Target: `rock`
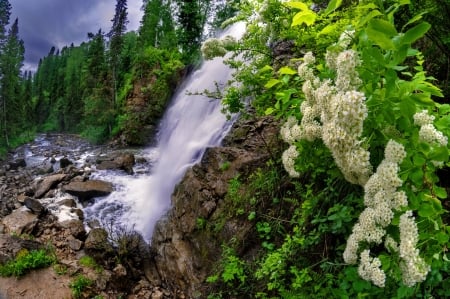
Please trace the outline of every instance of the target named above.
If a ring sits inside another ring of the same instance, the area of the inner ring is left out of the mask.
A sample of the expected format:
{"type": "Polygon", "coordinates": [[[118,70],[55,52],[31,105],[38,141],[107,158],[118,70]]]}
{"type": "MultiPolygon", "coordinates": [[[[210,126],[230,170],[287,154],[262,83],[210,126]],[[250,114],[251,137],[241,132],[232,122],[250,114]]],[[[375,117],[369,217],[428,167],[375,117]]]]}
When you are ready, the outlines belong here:
{"type": "Polygon", "coordinates": [[[69,234],[78,239],[84,239],[86,235],[86,230],[84,229],[84,225],[82,221],[80,220],[68,220],[61,222],[61,226],[68,231],[69,234]]]}
{"type": "Polygon", "coordinates": [[[61,158],[59,162],[60,164],[60,168],[64,168],[68,166],[73,164],[73,162],[69,159],[66,157],[62,157],[64,158],[61,158]]]}
{"type": "Polygon", "coordinates": [[[259,119],[241,120],[235,124],[230,134],[225,138],[223,147],[211,148],[207,149],[200,163],[187,170],[184,177],[176,187],[172,196],[172,206],[165,217],[156,224],[152,237],[150,250],[153,254],[153,263],[156,270],[152,269],[152,262],[144,268],[146,276],[150,281],[154,273],[158,273],[161,281],[170,286],[174,286],[186,292],[186,298],[198,297],[198,290],[204,289],[204,280],[211,274],[212,266],[220,260],[221,246],[234,238],[239,242],[243,242],[254,237],[254,224],[241,217],[232,217],[224,216],[225,211],[223,201],[228,189],[228,182],[238,174],[245,178],[264,165],[271,158],[272,152],[276,152],[280,147],[278,138],[279,124],[270,117],[259,119]],[[223,228],[216,233],[206,230],[199,230],[197,222],[199,218],[212,221],[224,218],[223,228]],[[223,168],[225,162],[228,166],[223,168]]]}
{"type": "Polygon", "coordinates": [[[53,165],[50,163],[46,163],[48,164],[45,164],[39,168],[37,169],[37,173],[42,175],[47,174],[53,173],[54,171],[53,165]]]}
{"type": "Polygon", "coordinates": [[[28,240],[20,238],[19,237],[6,234],[0,234],[0,264],[4,263],[15,258],[18,252],[23,249],[32,250],[36,250],[41,248],[44,246],[40,243],[32,240],[28,240]]]}
{"type": "Polygon", "coordinates": [[[108,234],[105,229],[101,228],[93,228],[89,233],[85,241],[85,249],[87,250],[91,249],[92,250],[102,250],[107,247],[108,238],[108,234]]]}
{"type": "Polygon", "coordinates": [[[26,163],[25,159],[21,158],[14,161],[9,162],[9,169],[12,170],[17,170],[22,167],[26,167],[26,163]]]}
{"type": "Polygon", "coordinates": [[[81,250],[83,243],[83,242],[73,237],[72,237],[68,239],[68,244],[71,249],[75,251],[77,251],[81,250]]]}
{"type": "Polygon", "coordinates": [[[97,169],[100,170],[113,170],[118,169],[126,171],[129,174],[134,174],[133,167],[135,164],[135,157],[133,154],[129,153],[125,153],[119,155],[111,160],[106,160],[102,161],[97,165],[97,169]]]}
{"type": "Polygon", "coordinates": [[[48,176],[43,179],[44,180],[36,185],[38,185],[34,195],[35,195],[36,198],[40,198],[52,188],[57,184],[66,178],[66,174],[57,174],[49,176],[48,176]]]}
{"type": "Polygon", "coordinates": [[[71,182],[63,187],[62,190],[72,195],[77,196],[81,200],[88,200],[92,198],[101,196],[105,196],[109,194],[113,191],[113,187],[111,183],[105,181],[97,180],[91,180],[82,182],[74,181],[76,182],[71,182]]]}
{"type": "Polygon", "coordinates": [[[121,264],[118,264],[113,270],[113,271],[116,275],[120,277],[124,277],[127,276],[127,271],[125,267],[121,264]]]}
{"type": "Polygon", "coordinates": [[[57,202],[58,205],[63,206],[71,207],[73,208],[77,206],[77,205],[76,201],[72,198],[64,198],[57,202]]]}
{"type": "Polygon", "coordinates": [[[38,215],[32,213],[25,208],[15,210],[9,215],[3,218],[3,224],[5,225],[5,229],[7,233],[20,235],[25,234],[31,234],[38,222],[38,215]]]}
{"type": "Polygon", "coordinates": [[[41,215],[46,209],[37,199],[26,197],[24,201],[24,205],[29,209],[35,214],[37,215],[41,215]]]}

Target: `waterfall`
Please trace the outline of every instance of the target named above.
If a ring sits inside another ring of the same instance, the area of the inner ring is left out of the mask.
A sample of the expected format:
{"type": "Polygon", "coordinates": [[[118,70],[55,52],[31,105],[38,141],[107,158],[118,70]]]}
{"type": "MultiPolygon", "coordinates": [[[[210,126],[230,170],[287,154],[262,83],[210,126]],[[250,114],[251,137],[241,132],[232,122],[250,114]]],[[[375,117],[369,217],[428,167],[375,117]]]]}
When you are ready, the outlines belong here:
{"type": "MultiPolygon", "coordinates": [[[[120,222],[129,226],[131,223],[136,231],[141,232],[145,239],[150,240],[156,223],[170,208],[171,196],[177,183],[179,183],[188,168],[200,161],[206,148],[220,145],[221,141],[228,131],[231,125],[222,112],[220,100],[213,100],[202,95],[189,95],[206,89],[212,91],[216,89],[216,82],[221,87],[231,78],[232,70],[224,64],[222,57],[203,62],[199,69],[193,72],[185,81],[174,96],[159,125],[158,141],[156,148],[147,148],[148,156],[156,156],[154,165],[149,175],[131,178],[122,177],[106,178],[115,184],[117,190],[106,199],[97,202],[92,206],[85,209],[85,214],[97,214],[97,218],[106,218],[116,211],[121,210],[120,220],[115,217],[114,222],[120,222]]],[[[238,39],[244,32],[246,24],[238,23],[223,32],[221,36],[231,35],[238,39]]]]}

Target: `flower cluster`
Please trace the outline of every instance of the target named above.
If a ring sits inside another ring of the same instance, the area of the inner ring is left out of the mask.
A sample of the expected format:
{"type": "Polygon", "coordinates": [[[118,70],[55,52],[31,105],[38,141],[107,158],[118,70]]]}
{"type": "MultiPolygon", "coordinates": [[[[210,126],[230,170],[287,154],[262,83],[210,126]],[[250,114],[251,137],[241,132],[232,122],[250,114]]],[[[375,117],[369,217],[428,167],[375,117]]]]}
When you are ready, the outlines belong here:
{"type": "Polygon", "coordinates": [[[299,154],[295,146],[291,145],[287,150],[283,152],[282,157],[282,161],[285,168],[291,177],[299,177],[300,174],[295,170],[295,161],[299,154]]]}
{"type": "Polygon", "coordinates": [[[447,146],[448,142],[448,138],[441,132],[436,129],[433,124],[434,116],[428,114],[428,110],[423,110],[414,115],[414,124],[420,126],[419,135],[419,139],[424,142],[428,143],[432,145],[443,146],[447,146]]]}
{"type": "Polygon", "coordinates": [[[402,279],[404,284],[409,287],[413,286],[417,283],[425,280],[427,275],[430,270],[430,266],[426,264],[424,260],[419,255],[419,251],[416,247],[418,240],[418,229],[411,211],[408,211],[400,216],[400,222],[399,226],[400,232],[400,237],[399,254],[402,261],[400,265],[402,273],[402,279]]]}
{"type": "Polygon", "coordinates": [[[227,51],[227,50],[232,49],[235,44],[236,44],[236,39],[233,37],[228,35],[223,38],[224,39],[211,38],[207,39],[202,45],[201,50],[203,56],[206,60],[210,60],[216,57],[222,57],[226,55],[227,51]]]}
{"type": "MultiPolygon", "coordinates": [[[[424,281],[430,268],[419,256],[419,251],[416,247],[418,239],[418,230],[411,211],[407,211],[400,216],[400,245],[391,236],[386,234],[385,228],[390,224],[394,216],[394,211],[400,211],[408,205],[407,197],[404,191],[398,191],[398,187],[402,186],[402,182],[398,175],[399,165],[406,156],[404,146],[390,139],[385,149],[385,158],[378,167],[376,173],[373,174],[365,185],[364,203],[366,208],[361,214],[353,229],[352,233],[347,241],[347,245],[343,255],[345,262],[352,264],[357,263],[360,243],[371,244],[369,243],[381,244],[385,237],[384,245],[389,252],[398,254],[401,259],[400,268],[402,272],[403,283],[408,286],[412,286],[419,282],[424,281]]],[[[363,250],[360,256],[359,274],[362,278],[372,282],[378,286],[384,286],[384,273],[380,274],[378,259],[369,257],[369,250],[363,250]]]]}
{"type": "Polygon", "coordinates": [[[381,262],[378,258],[374,258],[370,256],[370,252],[371,251],[367,250],[362,251],[360,256],[361,260],[360,264],[358,268],[358,273],[360,277],[368,281],[372,281],[376,286],[380,287],[384,287],[385,283],[386,276],[384,272],[381,268],[381,262]]]}
{"type": "Polygon", "coordinates": [[[292,145],[294,141],[303,140],[312,141],[316,139],[322,139],[324,143],[330,150],[337,165],[349,182],[362,185],[366,183],[372,172],[370,161],[370,152],[364,148],[361,138],[363,130],[363,123],[368,114],[364,94],[357,90],[361,82],[356,69],[360,62],[357,52],[347,49],[353,35],[353,32],[344,32],[335,47],[327,52],[327,66],[336,71],[336,77],[334,82],[329,79],[321,80],[315,76],[313,69],[315,58],[311,52],[304,54],[303,63],[298,66],[298,74],[304,81],[302,88],[305,98],[300,107],[302,117],[300,125],[288,120],[281,133],[285,140],[292,145]]]}
{"type": "Polygon", "coordinates": [[[408,205],[406,194],[402,191],[396,190],[403,184],[398,175],[399,169],[398,164],[406,157],[406,153],[402,145],[392,140],[387,143],[385,150],[385,157],[378,167],[376,172],[369,179],[363,188],[365,189],[364,202],[366,208],[361,214],[358,221],[354,227],[352,233],[347,241],[347,245],[343,255],[345,262],[352,264],[357,263],[358,257],[358,252],[361,242],[369,243],[381,244],[386,233],[385,229],[391,222],[394,216],[394,211],[398,211],[408,205]]]}

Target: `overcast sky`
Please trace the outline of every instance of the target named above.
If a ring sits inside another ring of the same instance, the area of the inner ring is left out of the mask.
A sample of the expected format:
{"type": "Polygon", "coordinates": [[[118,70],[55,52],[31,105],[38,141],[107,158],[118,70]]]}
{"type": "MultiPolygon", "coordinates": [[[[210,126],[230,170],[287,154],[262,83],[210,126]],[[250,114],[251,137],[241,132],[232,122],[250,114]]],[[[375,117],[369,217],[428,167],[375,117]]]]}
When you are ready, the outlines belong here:
{"type": "MultiPolygon", "coordinates": [[[[9,0],[12,6],[12,12],[10,23],[12,24],[17,16],[19,19],[19,34],[25,43],[25,69],[30,69],[34,70],[40,59],[48,54],[52,46],[60,49],[71,44],[78,45],[82,42],[87,40],[87,33],[90,32],[96,33],[100,27],[105,33],[110,30],[115,11],[116,0],[9,0]]],[[[129,25],[128,23],[128,30],[134,30],[138,29],[142,15],[141,7],[143,0],[127,0],[129,25]]]]}

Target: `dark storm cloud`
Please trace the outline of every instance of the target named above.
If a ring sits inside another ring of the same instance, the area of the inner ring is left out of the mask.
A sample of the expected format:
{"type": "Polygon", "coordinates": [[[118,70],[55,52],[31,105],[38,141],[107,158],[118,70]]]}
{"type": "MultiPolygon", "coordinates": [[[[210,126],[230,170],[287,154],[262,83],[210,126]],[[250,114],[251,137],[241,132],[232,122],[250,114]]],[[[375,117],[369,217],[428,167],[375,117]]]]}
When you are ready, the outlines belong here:
{"type": "MultiPolygon", "coordinates": [[[[19,31],[20,37],[25,41],[25,69],[34,69],[38,63],[39,59],[47,55],[53,46],[60,49],[73,43],[77,45],[87,40],[87,32],[97,32],[100,28],[105,32],[109,31],[112,23],[116,2],[115,0],[10,0],[12,7],[11,24],[17,16],[19,19],[19,31]]],[[[128,6],[129,30],[134,30],[138,28],[142,13],[140,9],[143,0],[128,0],[128,6]]]]}

